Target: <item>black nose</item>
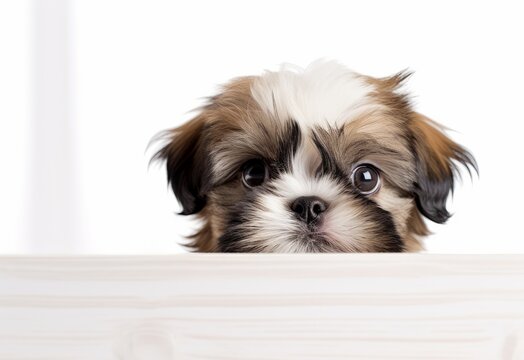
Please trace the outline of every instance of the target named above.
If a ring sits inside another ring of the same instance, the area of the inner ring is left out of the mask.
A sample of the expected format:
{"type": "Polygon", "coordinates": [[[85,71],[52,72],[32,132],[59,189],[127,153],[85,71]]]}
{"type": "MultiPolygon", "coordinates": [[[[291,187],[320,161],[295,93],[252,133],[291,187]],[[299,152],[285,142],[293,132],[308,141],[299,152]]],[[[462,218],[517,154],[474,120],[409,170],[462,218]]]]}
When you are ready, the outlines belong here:
{"type": "Polygon", "coordinates": [[[326,209],[327,205],[321,198],[314,196],[298,197],[291,205],[292,212],[295,212],[300,219],[308,224],[319,217],[326,209]]]}

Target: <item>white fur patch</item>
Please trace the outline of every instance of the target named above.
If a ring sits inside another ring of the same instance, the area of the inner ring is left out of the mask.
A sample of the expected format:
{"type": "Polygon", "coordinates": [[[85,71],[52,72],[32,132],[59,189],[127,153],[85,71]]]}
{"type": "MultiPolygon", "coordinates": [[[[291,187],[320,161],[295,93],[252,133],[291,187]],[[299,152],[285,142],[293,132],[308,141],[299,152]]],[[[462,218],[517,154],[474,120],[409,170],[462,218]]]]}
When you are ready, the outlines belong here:
{"type": "Polygon", "coordinates": [[[411,213],[412,208],[414,204],[411,198],[402,197],[393,190],[386,186],[383,186],[373,199],[381,208],[389,212],[392,216],[396,226],[396,229],[402,237],[406,234],[407,230],[408,219],[411,213]]]}
{"type": "Polygon", "coordinates": [[[373,86],[367,83],[356,73],[336,62],[319,60],[314,62],[304,69],[288,64],[282,65],[280,71],[274,72],[268,72],[255,79],[251,89],[253,97],[264,111],[271,115],[284,121],[292,119],[298,122],[303,129],[315,126],[328,126],[337,127],[364,112],[375,108],[380,105],[374,104],[368,95],[374,90],[373,86]]]}

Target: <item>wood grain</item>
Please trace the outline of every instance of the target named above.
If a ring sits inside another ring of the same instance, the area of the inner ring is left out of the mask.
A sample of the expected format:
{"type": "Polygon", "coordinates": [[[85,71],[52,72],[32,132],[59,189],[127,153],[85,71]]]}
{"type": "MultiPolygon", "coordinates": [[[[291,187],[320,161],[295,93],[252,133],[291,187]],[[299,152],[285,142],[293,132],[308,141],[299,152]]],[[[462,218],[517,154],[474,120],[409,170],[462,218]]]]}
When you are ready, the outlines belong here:
{"type": "Polygon", "coordinates": [[[122,359],[126,360],[209,359],[481,359],[524,359],[524,255],[329,254],[287,255],[247,255],[190,254],[174,256],[117,257],[0,257],[0,359],[18,360],[53,359],[122,359]]]}

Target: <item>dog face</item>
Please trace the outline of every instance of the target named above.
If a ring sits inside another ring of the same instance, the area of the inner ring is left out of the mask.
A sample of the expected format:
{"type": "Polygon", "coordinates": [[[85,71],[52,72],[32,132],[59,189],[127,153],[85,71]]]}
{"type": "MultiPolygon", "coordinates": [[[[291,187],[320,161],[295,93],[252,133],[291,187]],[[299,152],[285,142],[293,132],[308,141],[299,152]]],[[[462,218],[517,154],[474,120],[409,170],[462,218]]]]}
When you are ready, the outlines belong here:
{"type": "Polygon", "coordinates": [[[403,72],[388,78],[378,79],[357,74],[334,62],[316,62],[304,70],[285,66],[279,72],[268,72],[260,76],[238,78],[227,84],[219,95],[212,97],[195,118],[181,126],[164,133],[167,141],[153,158],[166,160],[168,179],[185,215],[197,214],[204,226],[193,236],[189,246],[198,251],[247,252],[391,252],[414,251],[421,249],[420,237],[429,234],[422,216],[442,224],[451,216],[446,209],[446,199],[452,190],[458,163],[476,170],[476,163],[470,153],[447,137],[433,121],[412,110],[406,95],[399,92],[399,88],[408,75],[403,72]]]}

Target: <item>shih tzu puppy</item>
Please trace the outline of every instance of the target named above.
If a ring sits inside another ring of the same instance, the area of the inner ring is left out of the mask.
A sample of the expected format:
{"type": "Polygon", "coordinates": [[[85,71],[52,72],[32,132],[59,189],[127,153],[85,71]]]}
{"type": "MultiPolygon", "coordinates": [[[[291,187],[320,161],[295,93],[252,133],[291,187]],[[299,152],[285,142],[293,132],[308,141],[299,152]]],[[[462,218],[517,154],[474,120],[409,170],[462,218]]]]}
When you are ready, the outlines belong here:
{"type": "Polygon", "coordinates": [[[222,88],[220,93],[212,97],[193,119],[181,126],[164,132],[164,143],[153,159],[166,161],[168,179],[185,215],[195,214],[202,222],[200,230],[192,236],[189,245],[196,252],[404,252],[422,250],[421,238],[429,233],[423,218],[443,224],[450,216],[445,203],[453,187],[459,164],[476,171],[476,161],[469,152],[446,136],[437,124],[412,108],[408,96],[399,89],[409,73],[402,72],[387,78],[375,78],[358,74],[335,62],[317,61],[305,69],[284,65],[279,71],[234,79],[222,88]]]}

